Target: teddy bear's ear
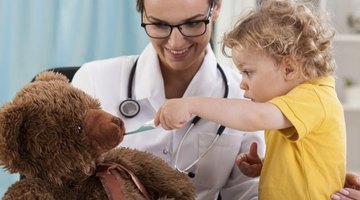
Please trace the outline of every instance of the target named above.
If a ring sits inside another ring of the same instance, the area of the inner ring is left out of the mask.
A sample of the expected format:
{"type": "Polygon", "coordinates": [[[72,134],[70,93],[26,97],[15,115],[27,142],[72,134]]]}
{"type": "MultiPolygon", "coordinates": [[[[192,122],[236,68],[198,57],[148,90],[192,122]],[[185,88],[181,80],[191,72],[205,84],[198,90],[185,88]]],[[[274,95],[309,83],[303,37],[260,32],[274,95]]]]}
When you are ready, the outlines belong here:
{"type": "Polygon", "coordinates": [[[44,71],[46,72],[42,72],[36,76],[35,81],[52,81],[56,80],[61,81],[68,83],[70,81],[62,74],[57,72],[49,71],[44,71]]]}
{"type": "Polygon", "coordinates": [[[3,105],[0,109],[0,164],[5,166],[10,172],[18,172],[19,166],[14,165],[21,163],[21,155],[19,155],[19,151],[21,147],[19,135],[21,134],[21,127],[23,123],[23,115],[21,114],[21,110],[18,109],[10,103],[3,105]]]}

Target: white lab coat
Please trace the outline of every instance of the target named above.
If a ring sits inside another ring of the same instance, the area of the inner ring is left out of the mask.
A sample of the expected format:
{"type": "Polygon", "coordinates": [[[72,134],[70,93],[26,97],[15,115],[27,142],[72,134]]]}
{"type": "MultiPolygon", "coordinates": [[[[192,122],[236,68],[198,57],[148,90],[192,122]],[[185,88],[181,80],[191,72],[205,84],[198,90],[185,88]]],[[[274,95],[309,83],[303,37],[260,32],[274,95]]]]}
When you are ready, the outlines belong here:
{"type": "MultiPolygon", "coordinates": [[[[165,100],[163,80],[160,70],[157,54],[150,43],[139,57],[133,85],[133,96],[141,105],[140,113],[133,118],[128,119],[122,116],[118,109],[121,102],[127,98],[127,90],[130,71],[135,61],[138,56],[132,56],[120,57],[97,61],[84,64],[74,76],[72,83],[92,96],[99,99],[104,110],[122,118],[128,131],[134,130],[147,121],[153,118],[156,112],[165,100]]],[[[248,152],[251,142],[258,142],[259,152],[264,152],[264,145],[262,132],[254,133],[245,133],[226,128],[223,134],[215,145],[206,155],[191,171],[195,173],[195,178],[192,179],[197,189],[197,199],[208,200],[215,199],[220,191],[224,200],[257,199],[258,187],[258,178],[249,178],[243,175],[234,164],[235,157],[240,153],[248,152]]],[[[190,123],[178,130],[166,131],[160,128],[136,134],[126,136],[120,146],[126,146],[150,152],[158,156],[174,168],[175,156],[179,143],[190,123]]],[[[224,97],[224,83],[221,75],[216,66],[216,58],[209,44],[204,62],[185,92],[184,96],[201,96],[224,97]]],[[[219,125],[215,123],[202,119],[194,126],[182,147],[177,166],[183,169],[190,165],[200,154],[206,150],[215,136],[219,125]]],[[[242,92],[239,88],[240,77],[238,73],[229,68],[223,66],[229,83],[229,98],[242,97],[242,92]]]]}

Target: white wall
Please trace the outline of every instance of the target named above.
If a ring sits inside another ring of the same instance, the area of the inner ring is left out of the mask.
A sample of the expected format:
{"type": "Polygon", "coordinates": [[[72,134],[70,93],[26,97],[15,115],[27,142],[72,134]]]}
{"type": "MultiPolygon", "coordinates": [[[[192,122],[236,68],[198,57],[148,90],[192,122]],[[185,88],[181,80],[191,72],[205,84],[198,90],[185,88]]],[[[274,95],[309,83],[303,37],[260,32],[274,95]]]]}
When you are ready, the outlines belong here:
{"type": "Polygon", "coordinates": [[[215,25],[214,39],[214,50],[216,55],[218,59],[219,64],[222,66],[233,66],[231,59],[228,58],[223,55],[222,55],[220,42],[225,32],[231,29],[238,18],[241,12],[251,8],[255,6],[255,1],[253,0],[222,0],[221,14],[220,15],[215,25]]]}

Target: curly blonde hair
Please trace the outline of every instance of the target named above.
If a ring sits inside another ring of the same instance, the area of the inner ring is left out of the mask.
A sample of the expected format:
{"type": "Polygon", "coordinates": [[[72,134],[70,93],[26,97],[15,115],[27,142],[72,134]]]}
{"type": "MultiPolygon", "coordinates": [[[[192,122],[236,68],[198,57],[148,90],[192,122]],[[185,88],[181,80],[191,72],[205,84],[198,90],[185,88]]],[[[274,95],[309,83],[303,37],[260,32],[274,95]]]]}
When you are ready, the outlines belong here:
{"type": "Polygon", "coordinates": [[[332,52],[332,39],[335,33],[334,30],[325,19],[311,11],[309,7],[295,2],[291,0],[263,0],[263,3],[255,10],[251,11],[237,22],[234,29],[224,35],[222,47],[222,51],[225,55],[230,57],[226,52],[227,47],[231,49],[235,47],[246,48],[251,50],[263,52],[275,58],[279,62],[285,57],[289,57],[300,64],[302,73],[305,79],[312,79],[325,76],[334,75],[336,67],[332,52]]]}

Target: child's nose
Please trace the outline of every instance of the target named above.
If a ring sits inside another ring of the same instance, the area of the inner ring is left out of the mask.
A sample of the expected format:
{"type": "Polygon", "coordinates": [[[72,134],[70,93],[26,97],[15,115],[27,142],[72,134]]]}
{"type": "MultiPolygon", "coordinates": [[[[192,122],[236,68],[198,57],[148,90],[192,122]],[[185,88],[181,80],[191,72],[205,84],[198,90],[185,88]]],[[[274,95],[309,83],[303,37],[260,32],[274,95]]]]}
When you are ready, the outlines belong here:
{"type": "Polygon", "coordinates": [[[248,90],[248,85],[245,81],[241,81],[240,84],[240,88],[243,90],[248,90]]]}

